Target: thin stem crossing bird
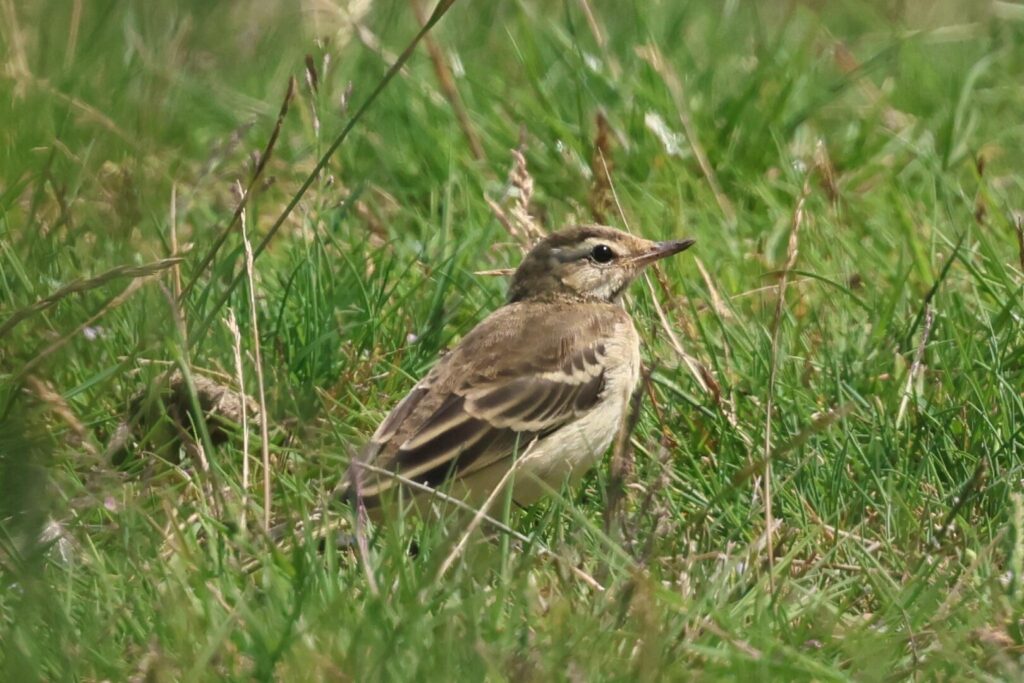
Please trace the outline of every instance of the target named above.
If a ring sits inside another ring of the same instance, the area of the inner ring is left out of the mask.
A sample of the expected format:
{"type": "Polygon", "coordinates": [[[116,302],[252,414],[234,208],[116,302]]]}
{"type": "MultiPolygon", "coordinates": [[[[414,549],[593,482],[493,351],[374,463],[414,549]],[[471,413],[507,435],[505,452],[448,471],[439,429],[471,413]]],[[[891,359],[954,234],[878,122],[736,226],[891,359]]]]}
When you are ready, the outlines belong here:
{"type": "MultiPolygon", "coordinates": [[[[476,505],[488,498],[515,462],[512,497],[518,505],[529,505],[547,490],[576,482],[603,456],[619,427],[640,377],[639,336],[621,301],[623,293],[646,265],[689,248],[694,240],[653,242],[604,226],[586,225],[567,228],[543,238],[525,257],[513,276],[507,303],[478,324],[393,408],[350,468],[342,487],[346,497],[374,512],[404,479],[438,489],[450,496],[476,505]]],[[[422,499],[422,492],[406,490],[403,496],[422,499]]]]}

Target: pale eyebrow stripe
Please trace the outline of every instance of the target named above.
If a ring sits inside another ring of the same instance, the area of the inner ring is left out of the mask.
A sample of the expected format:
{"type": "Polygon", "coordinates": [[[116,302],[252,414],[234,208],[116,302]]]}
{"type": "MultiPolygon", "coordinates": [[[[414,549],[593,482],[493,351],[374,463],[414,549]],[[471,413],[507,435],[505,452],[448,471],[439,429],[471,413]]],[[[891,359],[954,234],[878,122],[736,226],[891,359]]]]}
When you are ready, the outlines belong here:
{"type": "Polygon", "coordinates": [[[552,253],[559,261],[566,262],[578,259],[589,254],[593,247],[602,244],[608,246],[616,257],[621,256],[619,250],[607,240],[596,236],[587,238],[577,246],[573,247],[561,247],[552,249],[552,253]]]}

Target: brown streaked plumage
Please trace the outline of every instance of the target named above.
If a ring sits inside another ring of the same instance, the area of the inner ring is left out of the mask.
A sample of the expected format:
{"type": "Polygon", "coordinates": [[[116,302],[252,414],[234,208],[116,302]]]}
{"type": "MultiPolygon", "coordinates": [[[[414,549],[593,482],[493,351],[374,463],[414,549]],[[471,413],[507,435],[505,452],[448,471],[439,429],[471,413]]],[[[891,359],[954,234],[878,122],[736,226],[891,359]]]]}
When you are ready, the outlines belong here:
{"type": "Polygon", "coordinates": [[[517,504],[526,505],[540,497],[549,485],[557,489],[565,480],[576,481],[607,451],[640,376],[639,339],[630,317],[620,304],[621,295],[646,264],[687,249],[694,241],[651,242],[608,227],[590,225],[569,228],[547,236],[528,253],[514,275],[507,302],[470,331],[385,418],[351,470],[345,484],[348,498],[360,497],[370,510],[380,505],[381,496],[398,486],[396,479],[358,466],[364,462],[477,504],[488,497],[519,455],[513,494],[517,504]]]}

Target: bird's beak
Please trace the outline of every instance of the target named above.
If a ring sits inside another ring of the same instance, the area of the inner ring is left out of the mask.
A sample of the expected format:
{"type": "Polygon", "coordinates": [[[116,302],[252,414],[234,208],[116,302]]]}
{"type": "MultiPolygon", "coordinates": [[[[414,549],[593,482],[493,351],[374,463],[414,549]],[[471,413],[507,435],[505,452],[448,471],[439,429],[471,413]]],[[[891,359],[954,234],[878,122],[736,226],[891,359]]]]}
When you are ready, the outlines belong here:
{"type": "Polygon", "coordinates": [[[667,257],[682,252],[695,244],[695,239],[685,239],[683,240],[674,240],[652,243],[650,250],[631,259],[632,264],[636,266],[641,267],[667,257]]]}

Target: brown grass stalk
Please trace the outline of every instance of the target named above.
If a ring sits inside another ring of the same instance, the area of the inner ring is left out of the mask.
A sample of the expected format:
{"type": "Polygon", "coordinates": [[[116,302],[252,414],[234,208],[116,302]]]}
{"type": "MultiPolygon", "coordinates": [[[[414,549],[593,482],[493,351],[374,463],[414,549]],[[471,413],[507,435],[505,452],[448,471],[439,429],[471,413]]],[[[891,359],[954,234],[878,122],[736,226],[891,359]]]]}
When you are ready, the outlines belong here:
{"type": "MultiPolygon", "coordinates": [[[[434,11],[421,29],[407,45],[362,104],[355,112],[327,149],[299,187],[259,243],[253,250],[253,259],[258,258],[274,238],[296,207],[325,168],[337,150],[346,139],[377,98],[412,55],[419,43],[453,5],[456,0],[439,0],[434,11]]],[[[194,333],[194,337],[201,337],[212,323],[237,286],[245,276],[245,268],[234,276],[229,284],[214,303],[208,316],[194,333]]]]}
{"type": "Polygon", "coordinates": [[[765,432],[763,452],[764,462],[764,470],[761,479],[766,538],[765,547],[769,572],[769,585],[771,593],[775,595],[774,562],[774,539],[775,521],[773,517],[772,498],[772,434],[774,403],[774,391],[777,377],[781,326],[785,303],[786,289],[790,273],[796,265],[799,248],[799,235],[804,216],[805,203],[810,191],[810,173],[805,178],[804,183],[792,215],[791,229],[787,246],[787,258],[778,283],[776,304],[772,322],[768,387],[765,411],[765,432]]]}
{"type": "Polygon", "coordinates": [[[239,522],[239,527],[244,534],[247,527],[247,516],[249,501],[250,473],[250,438],[248,424],[247,396],[245,390],[244,368],[241,349],[241,334],[233,308],[229,307],[226,324],[232,336],[233,344],[233,355],[241,405],[242,453],[242,484],[241,507],[239,522]]]}
{"type": "Polygon", "coordinates": [[[146,278],[174,266],[182,261],[181,257],[173,256],[141,266],[119,266],[111,269],[95,277],[75,280],[32,304],[12,314],[0,327],[0,338],[6,335],[15,327],[26,319],[53,306],[68,296],[89,291],[121,278],[146,278]]]}
{"type": "MultiPolygon", "coordinates": [[[[685,365],[697,384],[704,393],[710,393],[711,389],[705,378],[705,374],[696,359],[686,352],[675,333],[662,307],[649,275],[645,272],[643,276],[644,282],[650,293],[652,303],[661,326],[673,349],[685,365]]],[[[609,186],[615,206],[624,227],[631,232],[628,219],[625,214],[613,182],[609,174],[608,178],[609,186]]],[[[657,269],[656,263],[653,268],[657,269]]]]}
{"type": "Polygon", "coordinates": [[[921,338],[909,371],[897,415],[895,424],[897,429],[902,425],[913,391],[913,384],[920,373],[925,349],[930,335],[934,319],[934,311],[930,304],[926,304],[921,338]]]}
{"type": "Polygon", "coordinates": [[[611,158],[611,130],[606,117],[603,112],[599,112],[595,117],[596,128],[590,165],[592,177],[588,200],[590,210],[594,220],[600,223],[605,223],[614,206],[614,201],[611,189],[611,172],[613,168],[613,162],[611,158]]]}
{"type": "MultiPolygon", "coordinates": [[[[471,121],[458,89],[451,69],[445,56],[438,43],[431,35],[426,35],[423,41],[433,66],[443,96],[447,100],[466,139],[474,159],[478,161],[486,160],[486,154],[471,121]]],[[[419,0],[410,0],[410,4],[421,26],[425,26],[428,18],[419,0]]]]}
{"type": "Polygon", "coordinates": [[[510,150],[513,158],[513,162],[507,177],[508,191],[505,198],[506,206],[503,206],[485,195],[484,199],[498,220],[509,234],[519,243],[521,250],[525,253],[546,234],[532,213],[530,207],[533,193],[534,181],[527,167],[527,163],[522,147],[510,150]]]}
{"type": "Polygon", "coordinates": [[[104,317],[112,310],[122,305],[136,293],[152,276],[132,280],[122,292],[111,299],[96,313],[69,332],[65,334],[38,353],[22,367],[18,373],[18,379],[30,373],[45,359],[62,348],[72,340],[82,334],[85,329],[94,325],[98,321],[104,317]]]}
{"type": "Polygon", "coordinates": [[[371,594],[378,595],[379,590],[370,560],[370,551],[366,533],[366,529],[369,520],[367,511],[362,497],[357,497],[356,502],[355,535],[356,544],[361,564],[363,568],[371,594]]]}
{"type": "MultiPolygon", "coordinates": [[[[263,530],[269,533],[271,516],[271,494],[272,490],[270,457],[269,452],[269,418],[266,406],[265,381],[261,354],[256,299],[256,287],[254,277],[254,255],[247,231],[246,211],[243,209],[240,215],[241,232],[245,253],[245,271],[248,288],[248,295],[252,333],[252,355],[256,373],[260,415],[259,419],[261,443],[261,458],[263,470],[263,530]]],[[[244,386],[242,392],[244,396],[244,386]]]]}
{"type": "Polygon", "coordinates": [[[99,451],[91,439],[91,433],[78,417],[65,398],[53,387],[51,383],[35,375],[26,375],[24,380],[26,389],[30,392],[55,415],[68,426],[73,436],[74,445],[79,446],[88,456],[95,457],[99,455],[99,451]]]}
{"type": "Polygon", "coordinates": [[[222,229],[193,273],[181,296],[186,296],[194,287],[234,228],[239,222],[252,195],[253,189],[265,170],[271,158],[295,92],[296,81],[294,77],[289,77],[287,89],[271,134],[261,154],[247,186],[244,191],[228,224],[222,229]]]}
{"type": "MultiPolygon", "coordinates": [[[[177,183],[172,183],[169,214],[170,250],[172,255],[180,253],[177,232],[177,183]]],[[[182,284],[180,263],[172,265],[171,274],[172,293],[176,301],[181,301],[182,284]]]]}

